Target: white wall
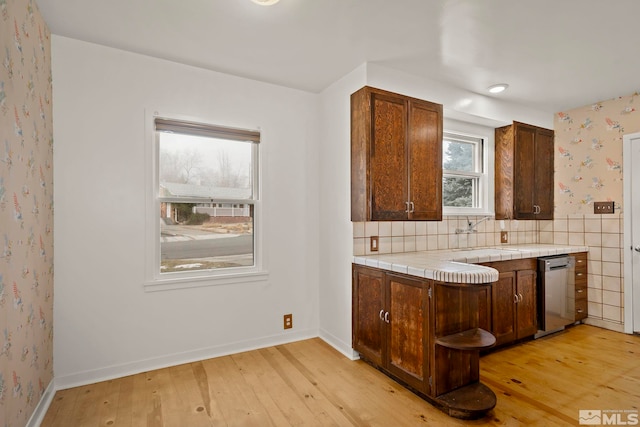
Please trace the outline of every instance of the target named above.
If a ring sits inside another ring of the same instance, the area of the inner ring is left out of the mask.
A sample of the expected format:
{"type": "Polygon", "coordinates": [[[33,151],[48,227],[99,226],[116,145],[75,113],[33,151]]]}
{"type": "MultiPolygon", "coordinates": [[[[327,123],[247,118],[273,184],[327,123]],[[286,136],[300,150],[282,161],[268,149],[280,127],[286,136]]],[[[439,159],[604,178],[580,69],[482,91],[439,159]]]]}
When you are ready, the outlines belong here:
{"type": "Polygon", "coordinates": [[[443,104],[445,119],[461,120],[485,126],[497,127],[515,120],[553,129],[553,115],[526,107],[507,103],[499,99],[469,92],[427,79],[411,75],[376,64],[368,63],[356,69],[321,93],[322,134],[320,160],[320,267],[320,336],[349,357],[358,356],[351,350],[351,263],[353,251],[352,228],[350,221],[350,95],[361,87],[367,85],[443,104]]]}
{"type": "Polygon", "coordinates": [[[351,263],[353,252],[352,234],[353,230],[350,219],[350,95],[366,84],[366,65],[362,65],[326,89],[321,95],[321,119],[323,124],[321,133],[320,172],[320,296],[320,336],[350,358],[354,356],[351,346],[351,263]]]}
{"type": "Polygon", "coordinates": [[[318,239],[318,97],[312,94],[248,80],[53,35],[55,231],[54,366],[57,387],[62,388],[162,366],[318,335],[319,246],[318,239]],[[145,209],[145,145],[152,142],[145,134],[145,109],[197,117],[222,125],[262,130],[264,223],[269,279],[265,282],[217,286],[144,293],[146,245],[144,232],[147,221],[156,221],[145,209]],[[282,315],[293,312],[294,328],[286,333],[282,327],[282,315]]]}
{"type": "Polygon", "coordinates": [[[54,363],[57,387],[66,387],[163,366],[319,335],[349,357],[355,356],[351,349],[351,289],[352,227],[350,219],[350,94],[366,84],[445,104],[445,117],[493,126],[518,120],[551,128],[552,115],[509,104],[372,64],[363,64],[318,95],[283,88],[65,38],[53,36],[55,207],[55,340],[54,363]],[[270,276],[268,282],[145,293],[143,289],[146,248],[144,231],[146,224],[145,197],[145,126],[145,110],[168,112],[205,119],[222,125],[262,129],[266,161],[263,165],[264,226],[270,276]],[[282,329],[282,314],[291,312],[294,316],[294,329],[286,334],[282,329]],[[459,103],[468,95],[472,104],[459,103]]]}

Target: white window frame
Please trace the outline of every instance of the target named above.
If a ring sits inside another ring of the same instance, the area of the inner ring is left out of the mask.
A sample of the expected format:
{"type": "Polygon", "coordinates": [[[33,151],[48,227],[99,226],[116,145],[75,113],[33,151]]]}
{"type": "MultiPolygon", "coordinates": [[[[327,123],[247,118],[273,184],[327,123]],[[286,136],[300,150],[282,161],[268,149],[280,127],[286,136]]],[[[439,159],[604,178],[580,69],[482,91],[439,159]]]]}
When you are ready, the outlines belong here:
{"type": "MultiPolygon", "coordinates": [[[[443,205],[443,216],[449,216],[472,215],[495,215],[494,198],[494,182],[495,146],[493,129],[481,125],[453,120],[445,120],[445,125],[444,134],[452,134],[482,140],[482,150],[477,154],[482,157],[476,161],[482,161],[482,173],[478,173],[468,172],[458,176],[477,176],[479,189],[478,196],[478,207],[474,208],[468,207],[448,207],[443,205]]],[[[443,170],[443,176],[455,176],[458,174],[450,173],[450,174],[443,170]]],[[[444,137],[443,139],[443,156],[444,154],[444,137]]]]}
{"type": "MultiPolygon", "coordinates": [[[[263,184],[261,178],[264,174],[261,167],[264,153],[263,143],[255,143],[253,147],[253,174],[255,198],[253,202],[254,212],[253,220],[254,256],[254,265],[239,267],[166,273],[160,273],[160,253],[161,249],[159,212],[161,200],[158,193],[159,183],[159,140],[158,133],[155,129],[155,118],[206,124],[214,123],[210,120],[174,114],[163,114],[146,111],[146,147],[145,152],[146,194],[145,261],[145,275],[144,290],[148,292],[208,286],[258,282],[265,282],[268,278],[268,272],[266,268],[266,255],[263,250],[264,242],[262,204],[262,194],[263,184]]],[[[238,203],[237,200],[215,200],[227,203],[238,203]]],[[[227,126],[231,128],[241,128],[237,126],[227,126]]]]}

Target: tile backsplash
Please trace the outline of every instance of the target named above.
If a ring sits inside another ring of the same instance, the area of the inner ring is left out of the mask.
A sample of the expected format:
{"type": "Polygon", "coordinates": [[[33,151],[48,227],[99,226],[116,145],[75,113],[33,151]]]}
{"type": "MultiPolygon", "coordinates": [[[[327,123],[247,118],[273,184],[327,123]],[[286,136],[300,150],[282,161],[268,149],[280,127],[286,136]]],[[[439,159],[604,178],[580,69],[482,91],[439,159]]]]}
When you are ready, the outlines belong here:
{"type": "Polygon", "coordinates": [[[523,221],[513,220],[496,221],[492,218],[478,224],[474,233],[456,233],[456,229],[466,229],[469,220],[474,223],[481,220],[484,216],[449,216],[438,222],[403,221],[389,222],[353,222],[353,255],[365,255],[480,247],[525,244],[557,244],[583,246],[589,247],[588,264],[588,303],[589,319],[606,322],[601,326],[607,327],[609,323],[622,324],[623,318],[623,214],[596,215],[592,214],[556,215],[554,220],[523,221]],[[370,251],[370,236],[378,236],[378,252],[370,251]],[[501,231],[508,231],[508,243],[501,243],[501,231]]]}
{"type": "Polygon", "coordinates": [[[440,221],[436,221],[353,222],[353,241],[354,255],[369,255],[377,253],[370,250],[370,236],[379,236],[379,247],[378,254],[450,249],[482,247],[503,245],[501,241],[501,231],[508,231],[508,244],[552,243],[539,241],[540,229],[545,224],[553,221],[523,221],[511,220],[497,221],[492,218],[486,221],[480,222],[475,228],[476,232],[470,233],[455,233],[459,229],[466,229],[469,222],[476,223],[484,218],[484,216],[449,216],[440,221]]]}

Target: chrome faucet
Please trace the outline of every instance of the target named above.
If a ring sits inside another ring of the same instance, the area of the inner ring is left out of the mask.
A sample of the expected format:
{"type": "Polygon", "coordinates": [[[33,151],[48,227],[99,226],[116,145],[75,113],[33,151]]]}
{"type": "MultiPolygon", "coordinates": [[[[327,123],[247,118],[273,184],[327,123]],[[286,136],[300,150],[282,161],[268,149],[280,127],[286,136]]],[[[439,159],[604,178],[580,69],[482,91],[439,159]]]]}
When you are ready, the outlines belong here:
{"type": "Polygon", "coordinates": [[[456,229],[455,232],[457,234],[463,234],[476,233],[477,231],[475,228],[476,226],[485,221],[492,218],[493,217],[489,216],[484,217],[475,223],[474,223],[468,219],[470,218],[467,215],[467,228],[465,229],[456,229]]]}

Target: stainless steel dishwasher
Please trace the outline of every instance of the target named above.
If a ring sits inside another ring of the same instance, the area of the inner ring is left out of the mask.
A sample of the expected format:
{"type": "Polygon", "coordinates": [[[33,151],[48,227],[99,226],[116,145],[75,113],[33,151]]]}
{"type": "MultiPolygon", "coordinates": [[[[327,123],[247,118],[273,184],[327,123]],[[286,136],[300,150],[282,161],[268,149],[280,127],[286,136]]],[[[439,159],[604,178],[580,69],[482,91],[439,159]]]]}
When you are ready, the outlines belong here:
{"type": "Polygon", "coordinates": [[[565,326],[575,322],[575,257],[567,255],[557,255],[538,258],[538,308],[538,332],[534,337],[538,338],[562,330],[565,326]]]}

